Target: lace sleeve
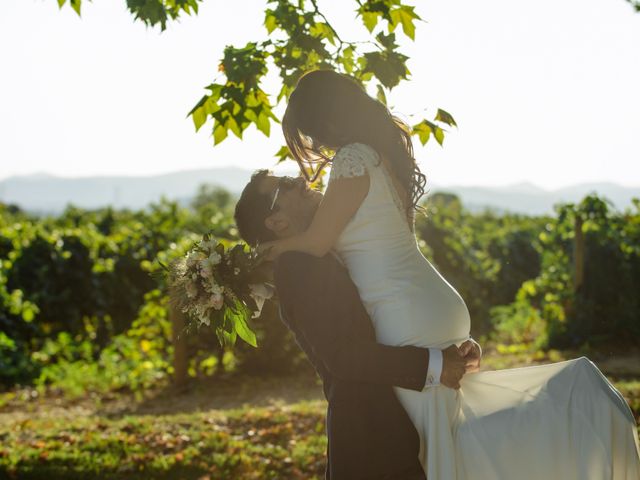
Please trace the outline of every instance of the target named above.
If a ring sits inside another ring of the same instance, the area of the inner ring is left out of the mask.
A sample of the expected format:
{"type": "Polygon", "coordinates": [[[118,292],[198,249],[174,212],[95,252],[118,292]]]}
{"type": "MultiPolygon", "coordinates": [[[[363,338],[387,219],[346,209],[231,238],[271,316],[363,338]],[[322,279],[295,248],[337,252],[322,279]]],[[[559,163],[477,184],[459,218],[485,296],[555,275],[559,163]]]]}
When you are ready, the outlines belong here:
{"type": "Polygon", "coordinates": [[[368,174],[368,168],[377,158],[376,151],[366,145],[354,143],[344,146],[337,152],[332,161],[332,166],[330,176],[330,180],[363,176],[368,174]]]}

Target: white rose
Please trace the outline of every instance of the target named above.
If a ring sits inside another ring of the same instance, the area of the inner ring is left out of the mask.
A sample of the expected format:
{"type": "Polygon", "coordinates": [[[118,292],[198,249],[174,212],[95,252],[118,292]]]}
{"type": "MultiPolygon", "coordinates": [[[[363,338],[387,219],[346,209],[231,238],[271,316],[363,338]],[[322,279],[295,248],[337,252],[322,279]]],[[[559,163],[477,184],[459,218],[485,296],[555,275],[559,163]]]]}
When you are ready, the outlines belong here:
{"type": "Polygon", "coordinates": [[[193,268],[197,261],[197,260],[195,257],[194,252],[189,252],[186,256],[186,266],[189,268],[193,268]]]}
{"type": "Polygon", "coordinates": [[[210,265],[207,259],[203,259],[203,260],[198,261],[198,269],[200,272],[211,269],[210,268],[210,265]]]}
{"type": "Polygon", "coordinates": [[[217,245],[217,242],[211,239],[207,241],[205,241],[203,240],[200,245],[202,249],[209,251],[214,249],[217,245]]]}
{"type": "Polygon", "coordinates": [[[196,297],[198,292],[197,285],[193,282],[187,282],[185,286],[187,297],[192,298],[196,297]]]}
{"type": "Polygon", "coordinates": [[[202,268],[200,272],[202,277],[207,280],[208,280],[212,279],[213,275],[213,273],[211,269],[209,268],[202,268]]]}
{"type": "Polygon", "coordinates": [[[206,303],[197,303],[194,308],[196,316],[200,319],[203,317],[207,316],[209,307],[206,303]]]}
{"type": "Polygon", "coordinates": [[[249,284],[250,291],[251,291],[250,295],[255,301],[258,308],[258,311],[253,314],[252,318],[257,318],[260,314],[263,307],[265,301],[273,297],[274,293],[274,288],[270,285],[262,283],[263,284],[249,284]]]}
{"type": "Polygon", "coordinates": [[[263,283],[258,284],[248,284],[251,292],[251,296],[255,298],[261,298],[268,299],[272,298],[274,294],[274,290],[273,286],[263,283]]]}
{"type": "Polygon", "coordinates": [[[178,276],[184,277],[186,275],[187,269],[187,262],[185,261],[175,262],[175,274],[178,276]]]}
{"type": "Polygon", "coordinates": [[[208,260],[209,263],[212,267],[220,263],[221,259],[221,255],[218,253],[214,251],[209,255],[208,260]]]}
{"type": "Polygon", "coordinates": [[[211,286],[210,291],[211,293],[219,295],[222,295],[224,291],[224,287],[214,283],[211,286]]]}
{"type": "Polygon", "coordinates": [[[210,326],[210,319],[208,315],[206,314],[204,314],[199,317],[200,323],[201,325],[204,324],[208,326],[210,326]]]}

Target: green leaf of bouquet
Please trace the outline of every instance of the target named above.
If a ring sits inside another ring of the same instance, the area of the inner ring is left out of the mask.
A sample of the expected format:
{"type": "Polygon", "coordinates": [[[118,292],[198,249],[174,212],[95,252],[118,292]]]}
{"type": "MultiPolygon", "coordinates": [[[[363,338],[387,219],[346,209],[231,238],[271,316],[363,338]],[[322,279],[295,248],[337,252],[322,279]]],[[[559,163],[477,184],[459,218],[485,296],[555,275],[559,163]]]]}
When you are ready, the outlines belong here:
{"type": "MultiPolygon", "coordinates": [[[[255,334],[250,328],[247,323],[246,319],[245,314],[236,315],[235,327],[237,333],[245,342],[254,347],[257,347],[257,339],[255,334]]],[[[246,314],[246,308],[245,311],[246,314]]]]}
{"type": "Polygon", "coordinates": [[[235,330],[231,332],[227,332],[224,328],[217,328],[216,331],[220,344],[223,346],[231,347],[235,345],[237,337],[235,330]]]}

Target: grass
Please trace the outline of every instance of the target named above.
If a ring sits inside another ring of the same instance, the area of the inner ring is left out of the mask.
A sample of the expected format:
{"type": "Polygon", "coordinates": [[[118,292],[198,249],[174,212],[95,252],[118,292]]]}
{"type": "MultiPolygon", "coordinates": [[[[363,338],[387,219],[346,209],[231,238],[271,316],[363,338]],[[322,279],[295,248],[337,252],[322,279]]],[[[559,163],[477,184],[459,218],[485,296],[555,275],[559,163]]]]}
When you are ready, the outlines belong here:
{"type": "MultiPolygon", "coordinates": [[[[136,404],[134,397],[88,398],[84,403],[60,398],[33,398],[33,391],[25,390],[3,394],[4,406],[0,405],[0,479],[129,479],[133,480],[162,479],[208,480],[233,479],[321,479],[324,474],[326,441],[325,434],[325,405],[316,382],[307,375],[301,378],[249,379],[194,384],[187,393],[165,390],[153,393],[142,403],[136,404]]],[[[632,407],[637,420],[640,419],[640,374],[637,359],[603,358],[597,364],[613,381],[632,407]]],[[[487,369],[511,367],[562,360],[579,356],[579,352],[550,352],[546,354],[512,351],[495,347],[485,350],[484,364],[487,369]]]]}
{"type": "Polygon", "coordinates": [[[324,433],[324,402],[301,402],[292,406],[241,409],[222,412],[195,413],[154,416],[126,416],[115,420],[103,417],[47,418],[21,421],[0,429],[0,477],[22,479],[62,478],[67,479],[228,479],[310,479],[323,477],[326,440],[324,433]]]}

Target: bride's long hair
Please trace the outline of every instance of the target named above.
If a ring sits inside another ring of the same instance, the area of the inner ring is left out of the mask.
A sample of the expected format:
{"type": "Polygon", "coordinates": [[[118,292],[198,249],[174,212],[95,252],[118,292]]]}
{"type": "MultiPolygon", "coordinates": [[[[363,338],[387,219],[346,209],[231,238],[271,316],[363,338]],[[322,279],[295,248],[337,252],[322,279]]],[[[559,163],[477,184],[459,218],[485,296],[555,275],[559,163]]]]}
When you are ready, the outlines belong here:
{"type": "Polygon", "coordinates": [[[426,178],[415,161],[409,126],[400,119],[392,115],[384,104],[368,95],[362,85],[351,77],[328,70],[316,70],[304,74],[299,80],[289,100],[282,122],[282,126],[287,145],[306,179],[314,182],[322,170],[331,160],[328,151],[337,151],[340,147],[352,143],[363,143],[372,147],[390,163],[393,173],[408,195],[407,215],[411,216],[419,208],[418,203],[425,192],[426,178]]]}

